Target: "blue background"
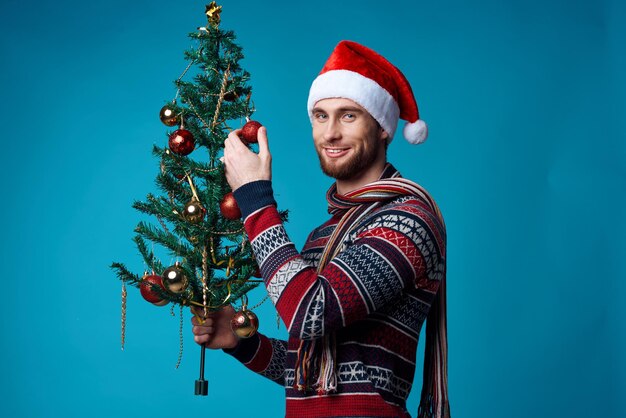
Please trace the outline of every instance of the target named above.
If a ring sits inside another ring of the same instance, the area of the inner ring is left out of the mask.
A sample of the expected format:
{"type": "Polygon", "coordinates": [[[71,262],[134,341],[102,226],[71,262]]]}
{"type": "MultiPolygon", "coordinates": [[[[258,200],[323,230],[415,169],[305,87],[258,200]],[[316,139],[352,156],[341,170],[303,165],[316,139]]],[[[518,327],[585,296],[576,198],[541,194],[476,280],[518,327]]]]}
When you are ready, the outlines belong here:
{"type": "MultiPolygon", "coordinates": [[[[305,106],[309,86],[337,41],[351,38],[379,51],[405,72],[415,90],[422,116],[431,128],[426,144],[411,147],[397,134],[388,157],[403,173],[431,191],[445,215],[448,231],[449,380],[452,412],[454,417],[617,417],[626,414],[625,246],[626,116],[626,9],[622,1],[410,1],[260,2],[223,0],[222,27],[235,31],[247,57],[243,64],[251,73],[258,119],[268,126],[274,159],[275,188],[280,206],[292,210],[288,231],[300,247],[311,227],[326,219],[324,193],[330,182],[317,168],[305,106]]],[[[251,373],[222,352],[208,353],[209,397],[194,397],[192,387],[198,371],[198,356],[185,315],[185,349],[182,367],[174,369],[178,352],[178,318],[143,301],[135,289],[129,289],[126,351],[120,351],[120,284],[108,266],[122,260],[139,273],[144,268],[131,239],[139,215],[130,204],[152,190],[159,163],[150,154],[153,142],[164,146],[166,130],[156,113],[175,93],[172,82],[184,70],[183,50],[191,46],[186,34],[205,23],[203,1],[3,1],[0,20],[2,149],[0,160],[2,273],[0,415],[6,417],[148,416],[153,417],[190,416],[275,417],[284,415],[283,389],[251,373]]],[[[258,309],[264,333],[282,335],[269,302],[258,309]]],[[[408,402],[412,415],[416,412],[420,377],[408,402]]],[[[253,303],[261,300],[263,289],[252,294],[253,303]]]]}

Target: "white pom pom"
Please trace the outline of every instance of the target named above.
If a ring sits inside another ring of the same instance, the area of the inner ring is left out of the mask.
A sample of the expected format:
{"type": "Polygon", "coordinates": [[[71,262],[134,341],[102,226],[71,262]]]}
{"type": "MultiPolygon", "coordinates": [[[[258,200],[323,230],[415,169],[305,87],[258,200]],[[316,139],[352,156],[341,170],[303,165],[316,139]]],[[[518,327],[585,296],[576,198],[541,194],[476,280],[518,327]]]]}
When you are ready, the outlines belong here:
{"type": "Polygon", "coordinates": [[[403,130],[403,134],[405,138],[409,143],[414,144],[419,144],[425,141],[428,135],[428,128],[425,122],[420,119],[413,123],[406,123],[403,130]]]}

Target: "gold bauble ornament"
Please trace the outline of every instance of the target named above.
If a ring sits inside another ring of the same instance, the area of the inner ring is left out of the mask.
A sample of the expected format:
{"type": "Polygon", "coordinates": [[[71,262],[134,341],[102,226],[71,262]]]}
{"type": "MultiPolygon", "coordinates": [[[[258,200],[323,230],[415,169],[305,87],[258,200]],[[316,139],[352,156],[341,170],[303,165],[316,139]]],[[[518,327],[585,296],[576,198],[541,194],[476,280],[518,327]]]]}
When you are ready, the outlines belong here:
{"type": "Polygon", "coordinates": [[[241,338],[249,338],[253,336],[257,332],[259,325],[259,321],[257,316],[253,312],[249,310],[244,306],[242,309],[234,314],[231,320],[231,328],[234,333],[241,338]]]}
{"type": "Polygon", "coordinates": [[[175,265],[168,267],[163,273],[162,277],[163,285],[166,290],[174,294],[179,294],[185,291],[188,285],[188,278],[186,273],[179,262],[176,262],[175,265]]]}
{"type": "Polygon", "coordinates": [[[175,126],[179,124],[179,116],[176,114],[174,109],[170,105],[166,105],[161,108],[160,113],[160,120],[167,126],[175,126]]]}
{"type": "Polygon", "coordinates": [[[206,209],[195,199],[193,199],[187,203],[184,208],[182,215],[185,220],[190,223],[195,224],[202,222],[206,213],[206,209]]]}

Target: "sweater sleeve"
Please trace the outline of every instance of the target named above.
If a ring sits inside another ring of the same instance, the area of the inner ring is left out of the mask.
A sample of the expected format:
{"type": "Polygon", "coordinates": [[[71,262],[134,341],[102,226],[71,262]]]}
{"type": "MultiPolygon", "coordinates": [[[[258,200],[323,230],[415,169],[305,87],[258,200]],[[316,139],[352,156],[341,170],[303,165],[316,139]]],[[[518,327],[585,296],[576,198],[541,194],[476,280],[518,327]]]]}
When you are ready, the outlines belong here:
{"type": "Polygon", "coordinates": [[[301,339],[314,339],[359,320],[395,300],[406,286],[414,286],[434,297],[445,268],[445,231],[433,214],[416,202],[394,205],[376,212],[337,256],[318,274],[315,268],[304,261],[287,235],[275,205],[269,180],[243,186],[234,193],[245,217],[245,227],[261,270],[268,293],[291,336],[301,339]]]}
{"type": "Polygon", "coordinates": [[[257,333],[249,338],[240,340],[238,345],[233,349],[224,349],[223,351],[233,356],[249,369],[284,387],[285,371],[285,362],[287,350],[287,342],[283,340],[269,338],[262,334],[257,333]]]}

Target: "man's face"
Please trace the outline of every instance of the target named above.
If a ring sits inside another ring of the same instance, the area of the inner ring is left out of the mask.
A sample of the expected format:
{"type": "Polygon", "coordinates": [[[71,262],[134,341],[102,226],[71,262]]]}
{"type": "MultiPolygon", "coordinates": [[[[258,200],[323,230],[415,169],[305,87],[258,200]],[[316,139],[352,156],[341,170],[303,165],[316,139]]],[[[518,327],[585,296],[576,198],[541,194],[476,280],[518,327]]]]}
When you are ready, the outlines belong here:
{"type": "Polygon", "coordinates": [[[363,175],[378,162],[385,161],[385,146],[388,135],[365,109],[351,100],[340,98],[331,98],[318,101],[312,111],[313,117],[313,137],[322,170],[325,174],[338,180],[351,180],[363,175]]]}

